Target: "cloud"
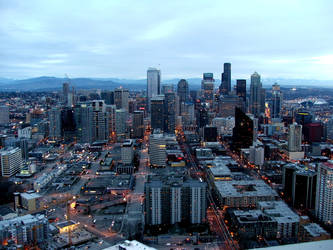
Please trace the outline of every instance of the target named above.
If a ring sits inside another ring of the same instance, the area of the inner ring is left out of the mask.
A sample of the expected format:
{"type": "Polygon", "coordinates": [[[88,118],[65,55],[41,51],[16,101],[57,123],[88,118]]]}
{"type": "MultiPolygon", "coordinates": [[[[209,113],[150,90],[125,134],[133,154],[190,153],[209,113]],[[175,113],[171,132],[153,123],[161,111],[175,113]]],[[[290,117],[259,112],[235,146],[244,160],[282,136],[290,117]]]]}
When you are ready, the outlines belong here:
{"type": "Polygon", "coordinates": [[[331,31],[333,2],[329,0],[286,0],[276,1],[254,0],[178,1],[123,0],[105,1],[101,0],[93,1],[71,0],[45,1],[41,0],[21,1],[16,0],[0,2],[0,77],[10,77],[17,78],[50,74],[56,76],[62,76],[67,73],[74,77],[78,76],[134,78],[144,76],[148,66],[161,66],[162,76],[201,77],[203,71],[213,72],[218,78],[221,74],[223,63],[227,61],[232,63],[232,73],[234,78],[247,76],[256,70],[264,76],[312,78],[323,79],[333,79],[332,61],[333,49],[333,35],[331,31]]]}

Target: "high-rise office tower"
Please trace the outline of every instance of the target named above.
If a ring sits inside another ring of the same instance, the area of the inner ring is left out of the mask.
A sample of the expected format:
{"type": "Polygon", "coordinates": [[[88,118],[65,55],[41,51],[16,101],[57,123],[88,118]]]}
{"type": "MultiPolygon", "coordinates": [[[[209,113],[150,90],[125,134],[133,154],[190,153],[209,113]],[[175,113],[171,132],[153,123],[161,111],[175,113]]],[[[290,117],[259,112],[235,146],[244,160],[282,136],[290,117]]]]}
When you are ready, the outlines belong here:
{"type": "Polygon", "coordinates": [[[1,175],[4,177],[10,177],[20,172],[20,171],[22,167],[22,153],[20,148],[16,147],[17,148],[6,148],[1,150],[0,153],[0,157],[1,175]]]}
{"type": "Polygon", "coordinates": [[[333,220],[333,204],[332,200],[333,194],[333,161],[329,161],[324,163],[319,164],[317,175],[316,201],[315,208],[315,213],[318,219],[326,223],[332,224],[333,220]]]}
{"type": "Polygon", "coordinates": [[[150,101],[152,97],[154,97],[158,95],[160,95],[160,89],[161,75],[161,71],[155,68],[148,68],[147,73],[147,97],[148,109],[150,112],[150,101]]]}
{"type": "Polygon", "coordinates": [[[103,100],[94,100],[93,102],[92,100],[93,116],[93,141],[97,141],[108,140],[109,136],[108,120],[108,116],[106,112],[106,106],[103,100]]]}
{"type": "Polygon", "coordinates": [[[110,105],[116,104],[114,102],[114,92],[112,91],[104,91],[102,92],[101,93],[101,99],[104,100],[105,104],[110,105]]]}
{"type": "Polygon", "coordinates": [[[289,125],[288,142],[288,151],[291,152],[301,152],[302,150],[302,125],[299,125],[296,123],[289,125]]]}
{"type": "Polygon", "coordinates": [[[76,135],[78,142],[85,143],[92,143],[93,141],[93,121],[94,117],[93,110],[91,104],[86,103],[83,103],[75,105],[74,110],[75,121],[76,127],[76,135]]]}
{"type": "Polygon", "coordinates": [[[237,79],[236,84],[236,95],[242,98],[243,102],[246,103],[246,79],[237,79]]]}
{"type": "Polygon", "coordinates": [[[293,176],[292,197],[293,207],[303,209],[314,209],[315,207],[316,189],[317,173],[313,170],[307,169],[297,169],[299,170],[295,171],[293,176]]]}
{"type": "MultiPolygon", "coordinates": [[[[185,79],[181,79],[178,83],[177,88],[177,94],[179,98],[179,104],[186,102],[189,100],[189,87],[188,83],[185,79]]],[[[181,108],[180,111],[181,112],[182,112],[181,108]]]]}
{"type": "Polygon", "coordinates": [[[0,106],[0,124],[8,124],[9,122],[9,107],[7,106],[0,106]]]}
{"type": "Polygon", "coordinates": [[[70,92],[69,87],[69,83],[63,83],[63,88],[62,99],[65,106],[67,106],[68,102],[68,97],[70,92]]]}
{"type": "Polygon", "coordinates": [[[59,107],[53,107],[55,108],[51,108],[48,113],[49,117],[49,123],[50,121],[49,128],[49,137],[52,138],[60,138],[62,134],[62,128],[61,115],[61,111],[59,107]]]}
{"type": "Polygon", "coordinates": [[[117,109],[122,109],[122,108],[126,110],[127,111],[129,111],[129,99],[128,101],[129,95],[129,91],[126,89],[120,88],[118,88],[114,90],[114,101],[117,109]]]}
{"type": "Polygon", "coordinates": [[[134,145],[134,141],[130,139],[123,141],[123,143],[121,149],[121,162],[124,164],[131,164],[133,162],[134,154],[134,148],[133,150],[134,145]]]}
{"type": "Polygon", "coordinates": [[[231,89],[231,63],[224,63],[224,71],[221,76],[220,94],[227,95],[230,93],[231,89]]]}
{"type": "Polygon", "coordinates": [[[158,133],[160,134],[155,133],[150,135],[149,142],[149,149],[150,165],[154,167],[165,167],[166,165],[166,141],[163,135],[164,134],[158,133]]]}
{"type": "Polygon", "coordinates": [[[209,104],[209,108],[211,109],[213,108],[214,94],[214,83],[215,81],[213,77],[213,73],[204,73],[203,75],[203,79],[201,85],[202,96],[203,96],[205,102],[209,104]]]}
{"type": "Polygon", "coordinates": [[[174,133],[175,127],[175,121],[176,103],[176,98],[175,93],[166,93],[165,96],[165,101],[164,99],[165,105],[164,112],[165,118],[164,131],[168,133],[174,133]]]}
{"type": "Polygon", "coordinates": [[[157,129],[164,130],[165,118],[165,99],[163,95],[157,95],[159,96],[152,97],[151,100],[151,124],[151,128],[153,129],[157,129]]]}
{"type": "Polygon", "coordinates": [[[272,102],[271,117],[274,118],[280,118],[281,114],[282,96],[281,89],[280,91],[280,87],[276,82],[272,87],[272,102]]]}
{"type": "Polygon", "coordinates": [[[133,114],[133,135],[132,133],[133,138],[143,138],[144,134],[144,112],[142,111],[134,111],[133,114]]]}
{"type": "Polygon", "coordinates": [[[248,148],[253,145],[254,124],[253,120],[244,113],[240,108],[236,108],[235,111],[235,126],[233,130],[232,143],[232,148],[237,151],[238,151],[242,148],[248,148]]]}
{"type": "Polygon", "coordinates": [[[124,109],[118,109],[117,111],[116,109],[116,114],[115,127],[117,139],[124,139],[126,135],[127,129],[127,118],[128,114],[126,110],[124,109]]]}
{"type": "Polygon", "coordinates": [[[75,118],[73,108],[69,107],[66,107],[61,110],[61,128],[62,134],[65,140],[72,140],[75,136],[76,129],[75,118]]]}
{"type": "Polygon", "coordinates": [[[261,106],[262,104],[262,93],[263,95],[262,88],[262,84],[260,79],[260,75],[256,72],[253,72],[255,73],[251,75],[250,95],[250,111],[255,117],[259,117],[262,110],[261,106]]]}

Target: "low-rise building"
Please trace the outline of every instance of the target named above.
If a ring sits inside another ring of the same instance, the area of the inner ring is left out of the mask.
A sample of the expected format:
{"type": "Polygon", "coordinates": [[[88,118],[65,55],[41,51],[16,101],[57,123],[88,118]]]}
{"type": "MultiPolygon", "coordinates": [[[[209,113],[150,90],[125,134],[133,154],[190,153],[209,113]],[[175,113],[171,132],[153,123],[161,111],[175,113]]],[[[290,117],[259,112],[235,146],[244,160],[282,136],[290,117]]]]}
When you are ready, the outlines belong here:
{"type": "Polygon", "coordinates": [[[256,207],[258,201],[274,201],[278,195],[274,190],[263,181],[259,180],[241,180],[239,181],[233,180],[231,181],[215,181],[214,183],[216,192],[220,205],[225,206],[231,207],[240,208],[256,207]]]}
{"type": "Polygon", "coordinates": [[[298,234],[300,219],[300,218],[296,213],[292,211],[284,201],[268,201],[264,202],[258,202],[258,208],[263,211],[266,215],[272,216],[277,222],[278,223],[277,238],[296,238],[298,234]]]}

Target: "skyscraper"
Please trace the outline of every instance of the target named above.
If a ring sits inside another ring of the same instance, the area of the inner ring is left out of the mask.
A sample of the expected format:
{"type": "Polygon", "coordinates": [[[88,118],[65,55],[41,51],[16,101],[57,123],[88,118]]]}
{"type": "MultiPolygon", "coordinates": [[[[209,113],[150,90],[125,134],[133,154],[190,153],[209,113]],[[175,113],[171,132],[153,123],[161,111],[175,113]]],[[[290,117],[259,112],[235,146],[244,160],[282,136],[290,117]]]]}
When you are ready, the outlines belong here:
{"type": "Polygon", "coordinates": [[[179,101],[180,103],[185,102],[189,100],[189,88],[188,83],[185,79],[181,79],[178,83],[177,88],[177,94],[179,98],[179,101]]]}
{"type": "Polygon", "coordinates": [[[244,113],[241,109],[236,107],[235,112],[235,126],[233,130],[232,143],[232,148],[237,151],[238,151],[242,148],[248,148],[253,145],[254,124],[253,120],[244,113]]]}
{"type": "Polygon", "coordinates": [[[250,111],[255,117],[259,117],[262,109],[261,107],[262,103],[262,84],[260,79],[260,75],[256,72],[254,72],[251,76],[250,95],[250,111]]]}
{"type": "Polygon", "coordinates": [[[76,127],[76,132],[77,140],[82,143],[91,143],[93,140],[93,109],[91,105],[87,103],[83,103],[75,105],[74,110],[75,121],[76,127]]]}
{"type": "Polygon", "coordinates": [[[114,103],[114,92],[112,91],[105,91],[101,92],[101,99],[104,100],[105,104],[109,105],[113,105],[114,103]]]}
{"type": "Polygon", "coordinates": [[[96,141],[108,140],[109,136],[108,119],[107,113],[106,112],[106,108],[105,104],[103,100],[96,100],[92,102],[93,114],[93,140],[96,141]]]}
{"type": "Polygon", "coordinates": [[[68,102],[68,97],[70,92],[69,89],[69,83],[63,83],[63,92],[62,99],[65,106],[67,106],[68,102]]]}
{"type": "Polygon", "coordinates": [[[205,101],[205,102],[209,104],[209,108],[211,109],[213,108],[214,92],[214,83],[215,81],[213,77],[213,73],[204,73],[203,75],[203,79],[201,85],[202,95],[205,101]]]}
{"type": "Polygon", "coordinates": [[[228,95],[231,90],[231,63],[224,63],[224,71],[221,76],[221,82],[220,89],[220,93],[224,95],[228,95]]]}
{"type": "Polygon", "coordinates": [[[164,130],[165,118],[165,105],[164,107],[165,100],[163,95],[157,95],[159,96],[152,97],[151,100],[151,128],[153,129],[157,129],[164,130]]]}
{"type": "Polygon", "coordinates": [[[117,137],[117,140],[125,139],[127,130],[127,125],[126,120],[127,122],[127,116],[128,114],[126,110],[124,109],[120,109],[116,110],[115,128],[117,137]]]}
{"type": "Polygon", "coordinates": [[[296,123],[289,125],[288,142],[288,151],[291,152],[301,152],[302,150],[302,125],[299,125],[296,123]]]}
{"type": "Polygon", "coordinates": [[[282,103],[282,94],[280,88],[280,87],[276,82],[272,87],[272,104],[271,117],[274,118],[280,118],[281,107],[282,103]]]}
{"type": "Polygon", "coordinates": [[[236,95],[242,99],[242,108],[243,112],[246,112],[247,108],[246,110],[246,79],[237,79],[236,84],[236,95]]]}
{"type": "Polygon", "coordinates": [[[160,95],[160,89],[161,75],[161,71],[155,68],[148,68],[147,73],[147,97],[148,109],[150,112],[150,102],[151,98],[157,96],[155,95],[160,95]]]}
{"type": "Polygon", "coordinates": [[[129,95],[129,91],[126,89],[120,88],[118,88],[114,90],[114,102],[116,106],[117,109],[122,109],[122,108],[126,110],[127,111],[129,111],[129,99],[128,101],[129,95]]]}
{"type": "Polygon", "coordinates": [[[165,129],[164,127],[165,132],[170,133],[174,133],[175,127],[175,118],[176,106],[176,102],[175,93],[166,93],[165,96],[165,106],[164,110],[165,118],[165,129]]]}
{"type": "Polygon", "coordinates": [[[144,135],[144,112],[142,111],[134,111],[133,114],[133,138],[142,138],[144,135]]]}
{"type": "Polygon", "coordinates": [[[333,194],[333,161],[323,163],[319,164],[317,175],[316,201],[315,208],[315,213],[318,219],[326,223],[332,224],[333,220],[333,204],[332,200],[333,194]]]}
{"type": "Polygon", "coordinates": [[[49,123],[50,121],[49,128],[49,137],[52,138],[60,138],[62,133],[61,134],[62,130],[61,124],[62,126],[61,117],[61,112],[60,108],[56,107],[54,107],[50,109],[48,115],[49,113],[49,123]]]}

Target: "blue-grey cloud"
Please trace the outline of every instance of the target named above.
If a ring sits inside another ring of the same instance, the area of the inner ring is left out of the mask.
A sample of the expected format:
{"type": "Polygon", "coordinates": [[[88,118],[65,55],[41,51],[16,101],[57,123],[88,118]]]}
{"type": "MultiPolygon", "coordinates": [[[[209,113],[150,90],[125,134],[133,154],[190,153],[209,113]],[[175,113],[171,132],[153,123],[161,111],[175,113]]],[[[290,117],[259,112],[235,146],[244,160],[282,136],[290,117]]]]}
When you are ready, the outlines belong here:
{"type": "Polygon", "coordinates": [[[265,77],[277,77],[333,79],[333,45],[332,18],[333,4],[331,0],[291,0],[269,1],[265,0],[205,1],[149,1],[121,0],[115,1],[61,0],[55,1],[33,0],[29,1],[17,0],[0,0],[0,77],[20,78],[44,75],[62,76],[66,73],[72,76],[144,78],[147,67],[152,66],[161,67],[163,78],[180,77],[194,77],[201,76],[202,72],[213,72],[219,77],[223,62],[231,61],[233,77],[248,77],[255,69],[265,77]]]}

